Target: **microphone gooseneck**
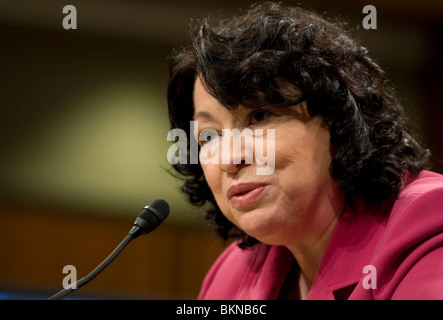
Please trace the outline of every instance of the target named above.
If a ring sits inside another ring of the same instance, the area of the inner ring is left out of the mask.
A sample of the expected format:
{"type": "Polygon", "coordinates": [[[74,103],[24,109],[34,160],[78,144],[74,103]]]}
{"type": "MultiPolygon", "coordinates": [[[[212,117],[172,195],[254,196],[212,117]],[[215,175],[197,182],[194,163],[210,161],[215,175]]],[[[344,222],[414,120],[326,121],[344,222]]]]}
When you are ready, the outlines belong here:
{"type": "Polygon", "coordinates": [[[161,199],[153,200],[148,206],[145,206],[136,219],[134,225],[125,238],[109,256],[89,274],[75,283],[53,295],[47,300],[58,300],[63,298],[73,291],[78,289],[88,283],[109,265],[122,251],[129,243],[132,240],[143,234],[148,234],[157,228],[169,215],[170,208],[167,202],[161,199]]]}

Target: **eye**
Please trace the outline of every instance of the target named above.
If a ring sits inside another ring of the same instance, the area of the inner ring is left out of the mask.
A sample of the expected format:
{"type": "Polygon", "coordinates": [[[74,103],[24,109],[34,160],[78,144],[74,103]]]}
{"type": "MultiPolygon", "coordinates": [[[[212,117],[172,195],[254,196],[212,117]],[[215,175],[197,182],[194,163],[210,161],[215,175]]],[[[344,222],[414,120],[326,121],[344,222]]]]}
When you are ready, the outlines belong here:
{"type": "Polygon", "coordinates": [[[201,147],[207,143],[218,139],[219,138],[219,134],[216,130],[212,129],[203,129],[199,134],[199,140],[198,142],[201,147]]]}
{"type": "Polygon", "coordinates": [[[255,124],[266,120],[272,115],[272,113],[268,111],[263,109],[259,109],[252,112],[250,116],[250,122],[251,124],[255,124]]]}

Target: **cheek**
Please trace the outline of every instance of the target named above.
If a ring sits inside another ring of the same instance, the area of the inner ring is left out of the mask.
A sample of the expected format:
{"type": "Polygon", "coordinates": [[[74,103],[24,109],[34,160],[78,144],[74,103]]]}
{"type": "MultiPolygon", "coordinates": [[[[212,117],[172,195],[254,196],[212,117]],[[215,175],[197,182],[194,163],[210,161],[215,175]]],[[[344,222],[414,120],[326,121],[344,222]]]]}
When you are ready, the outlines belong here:
{"type": "Polygon", "coordinates": [[[202,163],[202,168],[205,175],[206,180],[213,194],[219,208],[225,217],[229,220],[234,223],[235,219],[233,217],[229,203],[225,195],[223,185],[223,179],[222,172],[219,168],[219,166],[214,164],[210,164],[204,165],[202,163]]]}
{"type": "Polygon", "coordinates": [[[201,164],[207,182],[219,206],[222,211],[225,206],[223,202],[224,197],[223,188],[223,184],[222,173],[218,165],[214,164],[201,164]]]}
{"type": "Polygon", "coordinates": [[[290,130],[278,130],[275,139],[275,164],[276,170],[281,170],[287,168],[293,168],[291,169],[301,168],[305,158],[307,157],[307,151],[304,146],[304,140],[297,134],[290,130]]]}
{"type": "Polygon", "coordinates": [[[221,189],[221,182],[219,170],[216,169],[217,165],[211,164],[201,164],[202,168],[207,182],[213,193],[217,193],[216,192],[220,187],[221,189]]]}
{"type": "Polygon", "coordinates": [[[329,141],[329,132],[325,130],[317,130],[313,131],[307,130],[300,130],[296,132],[293,130],[282,130],[276,135],[275,152],[275,166],[277,171],[282,170],[289,171],[293,174],[292,178],[296,180],[303,177],[314,180],[325,176],[329,176],[329,168],[332,158],[331,153],[331,149],[329,141]]]}

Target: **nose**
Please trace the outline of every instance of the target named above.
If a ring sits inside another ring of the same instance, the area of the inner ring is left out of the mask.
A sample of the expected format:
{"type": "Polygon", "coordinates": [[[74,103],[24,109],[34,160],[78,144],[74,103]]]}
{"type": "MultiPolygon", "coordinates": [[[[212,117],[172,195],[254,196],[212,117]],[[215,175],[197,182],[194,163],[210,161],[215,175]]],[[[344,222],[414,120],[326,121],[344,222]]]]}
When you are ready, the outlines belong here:
{"type": "Polygon", "coordinates": [[[241,143],[236,143],[235,139],[229,139],[228,141],[224,140],[220,146],[219,157],[219,166],[222,171],[229,173],[236,173],[241,169],[245,167],[250,166],[253,162],[253,146],[245,141],[241,143]],[[232,142],[234,143],[227,143],[232,142]]]}
{"type": "Polygon", "coordinates": [[[242,168],[250,165],[251,164],[247,164],[245,160],[243,160],[239,163],[220,163],[219,166],[222,171],[229,173],[235,173],[239,171],[242,168]]]}

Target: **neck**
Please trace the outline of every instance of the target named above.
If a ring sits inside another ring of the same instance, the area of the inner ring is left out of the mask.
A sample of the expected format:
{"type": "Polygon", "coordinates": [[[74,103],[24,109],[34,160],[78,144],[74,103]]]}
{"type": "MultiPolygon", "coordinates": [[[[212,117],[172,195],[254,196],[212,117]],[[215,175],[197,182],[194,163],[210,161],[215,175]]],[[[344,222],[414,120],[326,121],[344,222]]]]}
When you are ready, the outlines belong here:
{"type": "Polygon", "coordinates": [[[328,244],[337,224],[340,214],[332,217],[332,218],[322,231],[319,236],[311,238],[311,241],[306,240],[302,243],[287,245],[287,247],[291,252],[295,258],[300,268],[301,275],[304,279],[308,290],[310,289],[328,244]]]}

